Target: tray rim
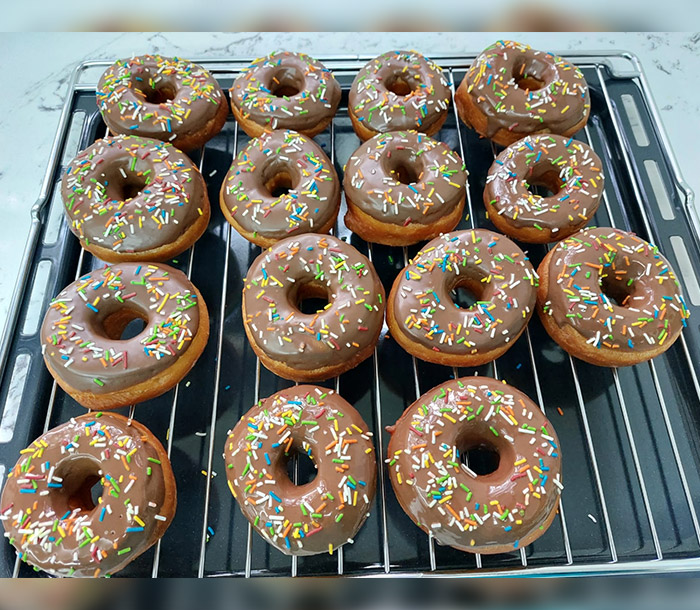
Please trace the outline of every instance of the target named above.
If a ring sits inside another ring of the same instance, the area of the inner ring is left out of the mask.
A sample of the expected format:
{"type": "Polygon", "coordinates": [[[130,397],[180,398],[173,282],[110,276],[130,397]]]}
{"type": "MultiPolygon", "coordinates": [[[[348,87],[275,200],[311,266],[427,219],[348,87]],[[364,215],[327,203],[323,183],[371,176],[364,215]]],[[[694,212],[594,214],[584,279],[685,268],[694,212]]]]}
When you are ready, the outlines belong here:
{"type": "MultiPolygon", "coordinates": [[[[45,219],[43,213],[48,203],[55,173],[60,163],[62,150],[67,139],[75,93],[95,90],[97,83],[82,83],[81,78],[87,70],[110,66],[115,60],[88,60],[79,61],[72,70],[60,116],[38,198],[30,209],[31,225],[8,310],[8,314],[0,340],[0,380],[4,379],[9,351],[17,325],[19,313],[30,282],[31,265],[45,219]]],[[[643,100],[651,115],[654,130],[659,140],[661,150],[669,164],[675,186],[684,199],[691,231],[696,239],[700,239],[700,218],[694,203],[694,192],[683,177],[640,59],[636,54],[623,50],[613,52],[585,50],[574,53],[554,51],[580,65],[597,69],[605,66],[611,78],[634,80],[640,88],[643,100]],[[613,63],[614,59],[625,59],[633,66],[630,71],[621,70],[613,63]]],[[[503,568],[497,571],[452,572],[447,569],[424,573],[400,572],[348,575],[352,578],[362,577],[408,576],[468,578],[488,576],[499,577],[526,576],[542,577],[563,576],[589,576],[636,575],[700,571],[700,556],[687,558],[655,560],[537,566],[522,568],[503,568]]],[[[202,57],[189,60],[218,73],[235,73],[248,66],[256,58],[224,57],[202,57]]],[[[349,65],[329,65],[331,69],[337,71],[357,70],[376,54],[342,54],[318,56],[323,63],[348,62],[349,65]]],[[[431,59],[446,69],[466,69],[478,53],[430,54],[431,59]]],[[[218,573],[206,577],[226,577],[230,573],[218,573]]],[[[614,108],[606,93],[606,99],[613,114],[614,108]]],[[[614,116],[615,129],[622,130],[614,116]]]]}

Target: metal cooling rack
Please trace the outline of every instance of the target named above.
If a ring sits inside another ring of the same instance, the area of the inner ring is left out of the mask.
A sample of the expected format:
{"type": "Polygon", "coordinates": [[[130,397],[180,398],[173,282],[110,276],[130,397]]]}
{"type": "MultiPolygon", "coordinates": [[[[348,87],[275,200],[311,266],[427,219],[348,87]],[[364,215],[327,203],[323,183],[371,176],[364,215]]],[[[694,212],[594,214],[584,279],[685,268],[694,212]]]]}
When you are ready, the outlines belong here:
{"type": "MultiPolygon", "coordinates": [[[[208,230],[195,246],[171,263],[188,274],[204,296],[211,315],[211,340],[194,369],[174,390],[154,400],[124,410],[146,425],[163,441],[171,458],[178,483],[178,510],[173,523],[160,542],[136,560],[118,576],[396,575],[400,574],[481,575],[555,575],[651,573],[700,569],[700,529],[696,508],[700,495],[700,387],[696,363],[700,361],[700,288],[694,268],[700,265],[699,224],[690,190],[681,177],[638,58],[626,52],[566,55],[582,68],[591,89],[592,109],[589,124],[577,137],[593,146],[603,161],[606,180],[604,201],[593,222],[632,230],[658,245],[681,275],[691,315],[688,327],[673,347],[654,361],[623,369],[598,368],[569,357],[548,337],[535,315],[526,332],[502,358],[476,369],[452,369],[414,360],[383,332],[373,357],[346,374],[327,383],[358,408],[375,435],[380,484],[371,515],[353,542],[330,555],[290,558],[273,549],[251,530],[227,488],[221,455],[227,431],[257,400],[291,384],[262,368],[246,341],[241,322],[241,280],[259,251],[230,228],[217,206],[219,189],[233,157],[249,140],[230,117],[223,131],[193,156],[208,184],[213,214],[208,230]],[[451,377],[477,374],[498,377],[520,388],[538,402],[555,426],[562,446],[564,491],[556,520],[539,540],[518,552],[488,556],[472,555],[438,545],[410,522],[397,503],[382,464],[389,438],[384,431],[421,394],[451,377]]],[[[109,62],[89,61],[75,67],[38,200],[33,207],[31,229],[0,350],[0,485],[22,449],[43,431],[85,411],[53,382],[42,362],[38,328],[50,298],[77,277],[102,264],[80,248],[64,221],[58,186],[62,168],[79,151],[107,133],[95,103],[95,83],[109,62]]],[[[466,216],[459,228],[490,227],[481,200],[486,173],[497,150],[459,122],[454,111],[437,137],[461,154],[470,172],[466,216]]],[[[344,90],[340,108],[330,127],[317,138],[342,176],[344,163],[359,144],[347,115],[347,94],[354,75],[371,56],[335,56],[321,59],[336,75],[344,90]]],[[[335,232],[370,257],[387,288],[418,247],[398,248],[367,244],[349,232],[342,222],[344,202],[335,232]]],[[[196,60],[213,72],[225,89],[250,60],[206,59],[196,60]]],[[[5,541],[0,546],[0,576],[30,576],[37,573],[17,560],[13,549],[5,541]]],[[[458,85],[474,55],[433,57],[458,85]]],[[[311,476],[305,464],[294,461],[290,475],[301,482],[311,476]]],[[[545,254],[545,246],[524,246],[536,266],[545,254]]]]}

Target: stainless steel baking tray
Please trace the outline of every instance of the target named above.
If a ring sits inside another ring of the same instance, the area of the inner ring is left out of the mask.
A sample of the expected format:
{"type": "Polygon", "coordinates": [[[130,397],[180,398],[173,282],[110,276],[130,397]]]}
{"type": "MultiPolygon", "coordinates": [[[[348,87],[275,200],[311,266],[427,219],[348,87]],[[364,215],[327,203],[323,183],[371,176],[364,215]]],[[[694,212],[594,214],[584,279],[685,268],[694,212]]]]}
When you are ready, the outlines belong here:
{"type": "MultiPolygon", "coordinates": [[[[193,156],[207,181],[214,214],[206,234],[172,264],[186,271],[203,294],[211,314],[211,339],[200,361],[179,386],[160,398],[126,409],[158,435],[170,453],[178,484],[178,515],[160,543],[132,563],[119,576],[391,575],[425,573],[471,576],[502,574],[556,575],[634,573],[694,570],[700,568],[700,528],[695,507],[700,497],[700,389],[696,364],[700,362],[700,289],[695,269],[700,265],[699,226],[690,189],[681,178],[639,60],[628,52],[565,54],[582,68],[591,88],[592,112],[588,126],[576,136],[592,145],[603,160],[606,177],[605,198],[594,223],[629,229],[658,244],[682,277],[691,317],[681,339],[665,354],[651,362],[619,370],[594,367],[571,358],[550,340],[536,317],[506,355],[479,369],[452,369],[416,361],[383,333],[373,358],[327,385],[335,388],[361,412],[376,437],[380,484],[372,513],[354,542],[333,554],[295,559],[279,553],[252,532],[227,488],[221,455],[227,431],[256,400],[291,384],[261,367],[244,335],[241,319],[241,280],[259,250],[230,229],[217,206],[219,188],[234,155],[249,140],[231,118],[220,134],[193,156]],[[503,378],[535,398],[553,422],[562,443],[564,488],[561,511],[550,529],[533,544],[517,552],[492,556],[471,555],[438,545],[412,524],[397,503],[382,464],[388,440],[383,426],[393,423],[417,396],[454,375],[478,374],[503,378]]],[[[95,83],[109,62],[87,61],[74,69],[37,203],[33,206],[31,230],[0,350],[0,485],[23,447],[43,431],[85,411],[56,386],[42,363],[38,328],[49,299],[71,280],[102,263],[83,251],[63,220],[57,186],[62,168],[76,152],[107,133],[95,103],[95,83]]],[[[462,155],[470,172],[468,214],[459,227],[490,227],[480,198],[495,149],[458,121],[453,112],[437,136],[462,155]]],[[[339,112],[328,129],[317,137],[342,176],[344,163],[359,144],[347,114],[347,93],[355,73],[371,57],[337,56],[320,58],[336,74],[344,93],[339,112]]],[[[336,232],[372,259],[387,289],[415,247],[405,249],[366,244],[343,226],[342,213],[336,232]]],[[[249,59],[197,59],[227,88],[249,59]]],[[[14,550],[5,542],[0,545],[0,576],[37,574],[16,559],[14,550]]],[[[458,85],[474,55],[433,57],[458,85]]],[[[525,246],[536,266],[547,251],[541,246],[525,246]]],[[[292,476],[308,476],[298,464],[292,476]]]]}

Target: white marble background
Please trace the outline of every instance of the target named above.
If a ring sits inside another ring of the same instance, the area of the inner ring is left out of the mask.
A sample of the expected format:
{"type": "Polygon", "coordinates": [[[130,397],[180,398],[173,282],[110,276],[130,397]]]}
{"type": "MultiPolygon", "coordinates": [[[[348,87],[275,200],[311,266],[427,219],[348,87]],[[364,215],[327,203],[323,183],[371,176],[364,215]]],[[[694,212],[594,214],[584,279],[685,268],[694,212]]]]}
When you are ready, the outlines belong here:
{"type": "Polygon", "coordinates": [[[4,326],[8,306],[29,228],[29,210],[37,198],[66,92],[67,80],[75,64],[86,59],[111,59],[150,52],[187,57],[255,57],[280,49],[303,51],[316,56],[344,53],[378,53],[395,48],[413,48],[429,56],[444,53],[477,52],[499,38],[511,38],[544,50],[627,50],[637,54],[644,65],[665,125],[685,177],[696,192],[700,194],[700,174],[696,165],[700,160],[696,147],[700,126],[700,33],[482,33],[42,33],[0,34],[0,64],[3,74],[2,94],[0,98],[0,287],[0,329],[4,326]]]}

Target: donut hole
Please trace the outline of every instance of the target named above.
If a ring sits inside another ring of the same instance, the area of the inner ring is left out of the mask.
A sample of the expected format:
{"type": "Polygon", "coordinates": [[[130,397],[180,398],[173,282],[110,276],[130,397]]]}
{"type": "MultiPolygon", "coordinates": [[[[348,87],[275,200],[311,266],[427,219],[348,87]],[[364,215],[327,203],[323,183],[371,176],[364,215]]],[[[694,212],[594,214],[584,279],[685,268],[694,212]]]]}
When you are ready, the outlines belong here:
{"type": "Polygon", "coordinates": [[[403,149],[398,151],[393,151],[392,157],[387,158],[385,162],[385,169],[389,175],[401,184],[412,185],[419,182],[423,173],[423,160],[415,154],[412,150],[403,149]]]}
{"type": "Polygon", "coordinates": [[[148,317],[143,311],[130,307],[122,307],[117,310],[106,315],[101,322],[101,329],[103,336],[116,341],[122,341],[134,338],[143,332],[147,325],[148,321],[148,317]]]}
{"type": "Polygon", "coordinates": [[[512,75],[516,87],[523,90],[536,91],[544,88],[547,86],[549,79],[547,74],[548,70],[546,64],[536,59],[524,57],[516,61],[513,67],[512,75]]]}
{"type": "Polygon", "coordinates": [[[109,199],[119,201],[126,201],[139,197],[148,184],[146,176],[140,175],[130,171],[129,167],[121,167],[122,171],[117,173],[108,180],[105,189],[106,195],[109,199]]]}
{"type": "Polygon", "coordinates": [[[485,476],[496,472],[499,468],[501,456],[497,448],[488,442],[481,441],[477,443],[469,444],[460,450],[458,446],[461,463],[478,476],[485,476]]]}
{"type": "Polygon", "coordinates": [[[63,460],[56,466],[51,483],[60,485],[60,487],[50,487],[51,502],[55,512],[60,515],[78,509],[82,512],[89,512],[94,510],[103,494],[102,477],[99,460],[89,456],[74,456],[63,460]]]}
{"type": "Polygon", "coordinates": [[[472,309],[479,301],[483,300],[486,285],[477,278],[463,277],[458,279],[449,292],[450,297],[455,306],[459,309],[472,309]]]}
{"type": "Polygon", "coordinates": [[[265,188],[272,197],[278,198],[289,193],[290,191],[294,189],[294,181],[290,173],[284,171],[280,171],[266,180],[264,184],[265,188]]]}
{"type": "Polygon", "coordinates": [[[398,96],[403,97],[407,96],[417,89],[417,86],[419,82],[414,75],[408,72],[400,72],[389,76],[384,83],[387,90],[391,91],[398,96]]]}
{"type": "Polygon", "coordinates": [[[466,286],[456,286],[450,291],[450,295],[454,304],[461,309],[469,309],[479,300],[472,290],[466,286]]]}
{"type": "Polygon", "coordinates": [[[558,173],[554,171],[547,171],[537,174],[536,172],[526,183],[527,189],[532,195],[544,198],[551,197],[560,192],[561,188],[561,183],[558,173]]]}
{"type": "Polygon", "coordinates": [[[392,176],[400,183],[410,185],[417,183],[419,180],[419,174],[413,166],[401,163],[398,163],[391,171],[392,176]]]}
{"type": "Polygon", "coordinates": [[[627,307],[629,300],[634,288],[634,282],[628,285],[629,279],[624,275],[617,279],[612,272],[610,274],[601,276],[599,282],[601,291],[614,306],[627,307]]]}
{"type": "Polygon", "coordinates": [[[270,80],[269,89],[274,96],[283,98],[286,97],[292,97],[300,93],[304,88],[304,76],[301,71],[294,67],[286,66],[281,66],[272,75],[270,80]]]}
{"type": "Polygon", "coordinates": [[[331,294],[327,286],[314,282],[303,284],[296,286],[296,292],[291,295],[290,301],[300,313],[307,315],[314,315],[323,311],[327,308],[331,301],[331,294]]]}
{"type": "Polygon", "coordinates": [[[158,105],[166,103],[176,98],[176,90],[172,83],[165,80],[161,80],[154,82],[149,79],[149,81],[141,80],[134,81],[134,87],[145,99],[147,103],[158,105]]]}
{"type": "Polygon", "coordinates": [[[527,184],[527,190],[533,195],[537,197],[546,198],[552,197],[555,193],[555,191],[551,190],[548,186],[540,183],[531,183],[533,182],[527,184]]]}
{"type": "Polygon", "coordinates": [[[296,486],[302,486],[312,482],[316,478],[317,472],[316,466],[307,450],[306,451],[301,447],[293,445],[289,453],[284,455],[285,466],[288,477],[296,486]]]}

